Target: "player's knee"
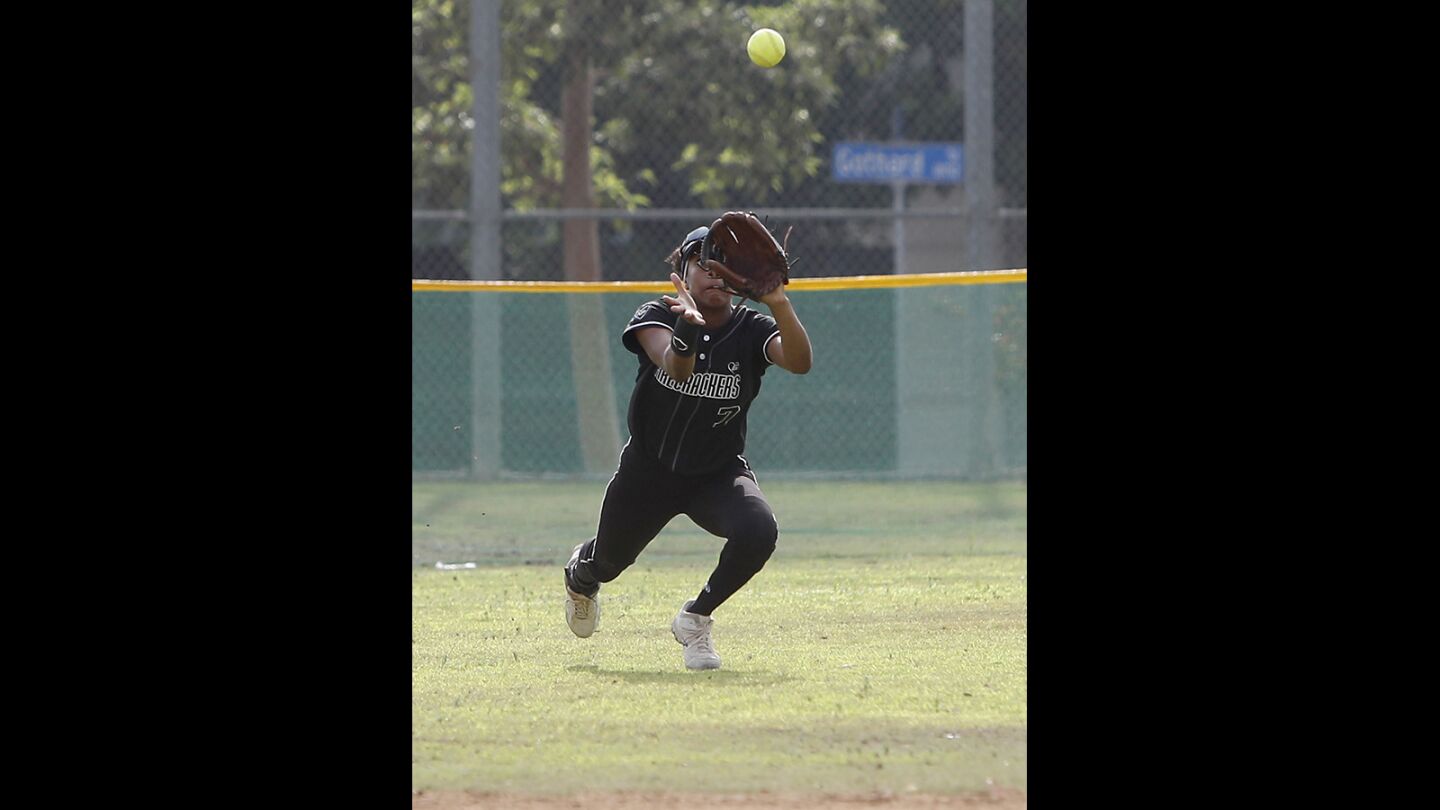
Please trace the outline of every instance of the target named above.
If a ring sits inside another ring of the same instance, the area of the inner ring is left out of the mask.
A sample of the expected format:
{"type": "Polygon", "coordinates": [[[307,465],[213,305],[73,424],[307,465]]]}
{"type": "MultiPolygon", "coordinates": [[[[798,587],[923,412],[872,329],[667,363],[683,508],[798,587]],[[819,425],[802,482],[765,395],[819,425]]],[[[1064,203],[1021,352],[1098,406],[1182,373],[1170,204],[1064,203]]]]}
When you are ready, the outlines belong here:
{"type": "Polygon", "coordinates": [[[758,510],[748,514],[737,528],[734,538],[737,542],[737,550],[753,569],[759,570],[775,551],[778,535],[778,527],[774,517],[768,510],[758,510]]]}

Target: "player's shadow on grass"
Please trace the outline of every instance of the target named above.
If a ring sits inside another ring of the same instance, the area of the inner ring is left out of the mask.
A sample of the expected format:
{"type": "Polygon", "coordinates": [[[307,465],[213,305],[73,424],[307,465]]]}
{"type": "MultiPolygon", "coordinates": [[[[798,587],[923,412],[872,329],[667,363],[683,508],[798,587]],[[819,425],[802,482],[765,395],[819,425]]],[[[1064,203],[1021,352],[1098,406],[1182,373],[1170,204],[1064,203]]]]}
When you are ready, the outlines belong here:
{"type": "Polygon", "coordinates": [[[728,669],[695,672],[677,671],[606,670],[594,665],[573,665],[566,669],[575,672],[588,672],[600,678],[631,683],[681,683],[702,682],[715,685],[728,685],[747,686],[775,684],[798,680],[795,676],[777,674],[762,670],[751,671],[728,669]]]}

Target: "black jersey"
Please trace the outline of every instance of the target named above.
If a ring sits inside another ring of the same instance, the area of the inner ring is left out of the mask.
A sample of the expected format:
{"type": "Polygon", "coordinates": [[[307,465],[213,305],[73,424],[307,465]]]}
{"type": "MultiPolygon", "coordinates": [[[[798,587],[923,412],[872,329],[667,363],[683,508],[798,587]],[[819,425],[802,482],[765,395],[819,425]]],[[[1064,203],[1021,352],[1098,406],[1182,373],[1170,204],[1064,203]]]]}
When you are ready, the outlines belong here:
{"type": "Polygon", "coordinates": [[[627,415],[632,444],[648,458],[658,461],[664,468],[682,474],[701,474],[715,471],[744,453],[748,408],[759,390],[765,371],[772,363],[767,354],[770,339],[780,332],[774,318],[743,306],[734,307],[731,319],[718,328],[702,327],[697,340],[693,375],[682,384],[654,365],[635,335],[639,329],[661,327],[672,332],[679,315],[661,300],[645,303],[635,313],[621,337],[626,348],[638,355],[639,368],[627,415]]]}

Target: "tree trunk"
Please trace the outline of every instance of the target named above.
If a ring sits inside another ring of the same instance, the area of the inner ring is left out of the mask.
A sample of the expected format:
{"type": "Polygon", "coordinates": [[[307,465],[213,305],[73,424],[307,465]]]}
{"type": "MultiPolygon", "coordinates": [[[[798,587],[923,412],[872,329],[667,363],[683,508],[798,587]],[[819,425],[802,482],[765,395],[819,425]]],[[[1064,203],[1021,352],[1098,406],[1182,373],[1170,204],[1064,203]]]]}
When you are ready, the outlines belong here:
{"type": "MultiPolygon", "coordinates": [[[[584,472],[604,474],[613,470],[619,458],[618,418],[610,360],[610,347],[615,338],[604,319],[603,295],[567,293],[572,368],[584,472]]],[[[562,95],[563,157],[562,208],[593,208],[590,148],[592,128],[593,74],[588,48],[582,41],[570,49],[567,73],[562,95]]],[[[565,280],[600,281],[601,275],[597,221],[569,219],[563,221],[563,255],[565,280]]],[[[576,11],[576,1],[571,0],[571,11],[576,11]]]]}

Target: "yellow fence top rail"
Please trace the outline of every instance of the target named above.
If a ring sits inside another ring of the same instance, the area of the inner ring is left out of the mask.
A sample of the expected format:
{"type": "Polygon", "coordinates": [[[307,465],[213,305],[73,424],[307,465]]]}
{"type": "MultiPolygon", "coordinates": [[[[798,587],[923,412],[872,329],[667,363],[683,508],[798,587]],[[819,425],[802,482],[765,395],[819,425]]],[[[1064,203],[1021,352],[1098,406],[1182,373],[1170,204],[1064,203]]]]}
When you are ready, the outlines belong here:
{"type": "MultiPolygon", "coordinates": [[[[962,284],[1023,283],[1027,281],[1027,268],[943,273],[807,278],[793,279],[787,288],[797,290],[830,290],[907,287],[962,284]]],[[[412,291],[472,292],[483,291],[541,293],[674,292],[674,286],[668,281],[631,281],[587,282],[479,280],[418,280],[412,280],[412,291]]]]}

